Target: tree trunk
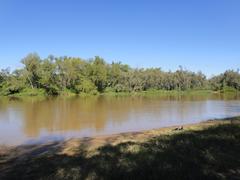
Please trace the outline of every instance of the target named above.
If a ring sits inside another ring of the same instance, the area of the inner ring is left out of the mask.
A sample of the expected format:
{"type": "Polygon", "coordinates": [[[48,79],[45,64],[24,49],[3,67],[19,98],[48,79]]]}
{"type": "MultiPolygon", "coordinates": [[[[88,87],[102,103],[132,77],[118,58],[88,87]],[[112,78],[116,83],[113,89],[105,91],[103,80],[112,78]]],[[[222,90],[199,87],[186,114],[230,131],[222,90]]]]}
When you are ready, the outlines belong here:
{"type": "Polygon", "coordinates": [[[34,89],[31,79],[30,80],[29,76],[27,76],[30,83],[32,89],[34,89]]]}

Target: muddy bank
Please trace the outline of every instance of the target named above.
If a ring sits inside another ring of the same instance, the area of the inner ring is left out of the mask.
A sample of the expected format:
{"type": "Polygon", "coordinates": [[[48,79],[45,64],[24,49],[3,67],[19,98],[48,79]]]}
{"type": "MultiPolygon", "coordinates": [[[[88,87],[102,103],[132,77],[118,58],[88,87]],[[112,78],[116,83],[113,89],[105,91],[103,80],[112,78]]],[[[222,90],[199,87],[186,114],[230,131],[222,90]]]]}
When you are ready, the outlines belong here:
{"type": "Polygon", "coordinates": [[[29,145],[11,146],[0,146],[0,153],[1,161],[3,162],[10,159],[27,156],[35,156],[47,153],[55,153],[55,150],[61,147],[60,155],[61,154],[74,155],[80,146],[84,147],[84,149],[90,152],[93,151],[102,146],[110,144],[111,145],[116,145],[120,143],[129,142],[143,142],[154,137],[162,135],[171,135],[182,132],[191,131],[198,131],[216,125],[231,124],[235,124],[240,122],[240,117],[231,117],[233,118],[218,119],[214,119],[195,124],[189,124],[181,126],[174,126],[143,131],[131,132],[123,133],[108,135],[92,137],[76,138],[64,141],[49,142],[47,143],[29,145]]]}
{"type": "Polygon", "coordinates": [[[240,117],[230,118],[231,119],[213,120],[197,124],[187,125],[180,127],[171,127],[139,132],[125,133],[108,136],[102,136],[90,138],[73,139],[66,141],[41,144],[28,146],[6,147],[1,147],[0,154],[0,180],[11,179],[22,179],[26,180],[31,179],[104,179],[239,179],[240,175],[240,117]]]}

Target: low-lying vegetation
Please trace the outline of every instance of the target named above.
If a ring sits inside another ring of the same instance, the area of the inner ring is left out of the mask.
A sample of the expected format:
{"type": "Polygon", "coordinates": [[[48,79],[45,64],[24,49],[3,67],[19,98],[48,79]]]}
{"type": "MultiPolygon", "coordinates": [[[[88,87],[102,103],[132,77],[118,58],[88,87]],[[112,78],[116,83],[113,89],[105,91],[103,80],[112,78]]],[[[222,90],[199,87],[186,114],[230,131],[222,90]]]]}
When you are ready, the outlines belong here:
{"type": "Polygon", "coordinates": [[[17,95],[18,96],[31,96],[54,95],[72,95],[76,94],[87,95],[96,95],[100,93],[112,94],[120,93],[125,94],[137,92],[153,92],[157,93],[167,91],[179,92],[191,90],[195,91],[202,90],[210,90],[222,92],[236,92],[240,90],[240,75],[239,71],[229,70],[222,74],[213,77],[209,79],[201,72],[196,73],[182,68],[181,66],[176,72],[167,72],[163,71],[159,68],[136,69],[124,64],[114,62],[110,64],[106,63],[103,59],[97,56],[95,58],[88,60],[84,60],[80,58],[64,57],[58,57],[50,56],[45,59],[41,59],[37,54],[33,53],[28,55],[20,61],[25,65],[22,69],[18,69],[12,72],[8,69],[2,70],[0,72],[0,95],[5,96],[17,95]]]}

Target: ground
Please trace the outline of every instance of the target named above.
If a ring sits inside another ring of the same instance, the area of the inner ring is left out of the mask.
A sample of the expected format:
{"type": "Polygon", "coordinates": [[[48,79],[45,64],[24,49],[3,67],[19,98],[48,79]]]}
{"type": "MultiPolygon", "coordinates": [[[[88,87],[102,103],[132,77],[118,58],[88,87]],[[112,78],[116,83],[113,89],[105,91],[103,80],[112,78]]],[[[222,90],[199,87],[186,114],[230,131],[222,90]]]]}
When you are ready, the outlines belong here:
{"type": "Polygon", "coordinates": [[[9,147],[0,147],[0,179],[101,179],[240,179],[240,118],[236,117],[228,119],[207,121],[203,123],[183,126],[183,130],[173,130],[177,127],[165,128],[141,132],[126,133],[109,136],[105,136],[90,138],[74,139],[67,141],[27,146],[9,147]]]}

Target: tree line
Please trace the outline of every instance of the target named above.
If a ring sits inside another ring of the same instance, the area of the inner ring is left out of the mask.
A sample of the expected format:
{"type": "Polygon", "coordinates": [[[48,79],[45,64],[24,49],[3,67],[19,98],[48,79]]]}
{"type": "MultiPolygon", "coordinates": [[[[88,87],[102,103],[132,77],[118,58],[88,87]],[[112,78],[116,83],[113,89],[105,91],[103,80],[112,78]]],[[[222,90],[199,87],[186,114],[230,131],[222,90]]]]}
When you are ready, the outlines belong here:
{"type": "Polygon", "coordinates": [[[222,90],[227,87],[237,90],[240,90],[240,74],[238,70],[228,70],[221,74],[214,76],[209,79],[201,72],[194,72],[184,69],[180,66],[178,70],[174,71],[163,71],[159,68],[148,68],[144,69],[132,68],[128,65],[117,62],[108,63],[103,59],[101,57],[97,56],[89,60],[85,60],[80,58],[70,57],[55,57],[51,55],[44,59],[41,59],[37,53],[31,53],[21,60],[24,67],[11,72],[8,68],[0,71],[0,95],[10,95],[22,92],[28,90],[40,90],[49,95],[57,95],[65,91],[69,91],[78,94],[85,93],[90,94],[94,94],[106,92],[130,92],[145,91],[153,89],[156,90],[186,90],[209,89],[217,91],[222,90]]]}

